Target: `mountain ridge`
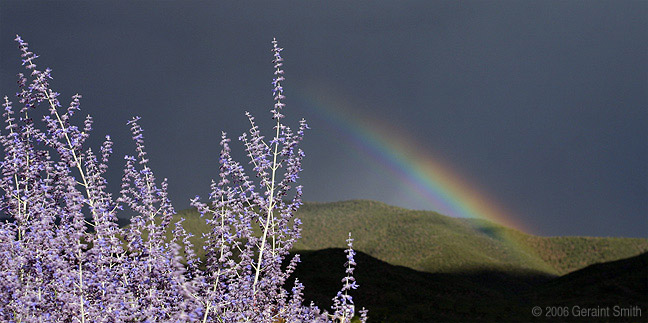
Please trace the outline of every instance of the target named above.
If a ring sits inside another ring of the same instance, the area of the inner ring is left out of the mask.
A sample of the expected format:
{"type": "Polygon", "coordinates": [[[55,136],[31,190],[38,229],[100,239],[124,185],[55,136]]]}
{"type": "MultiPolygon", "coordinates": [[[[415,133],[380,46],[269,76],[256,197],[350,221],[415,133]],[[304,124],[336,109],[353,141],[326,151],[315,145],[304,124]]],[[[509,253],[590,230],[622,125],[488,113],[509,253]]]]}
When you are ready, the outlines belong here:
{"type": "MultiPolygon", "coordinates": [[[[450,272],[488,269],[537,273],[559,276],[595,263],[611,261],[636,255],[648,251],[648,239],[638,238],[559,236],[555,237],[534,236],[484,219],[453,218],[432,211],[410,210],[371,200],[350,200],[337,202],[306,202],[294,215],[302,220],[302,238],[295,244],[294,249],[303,250],[317,250],[331,248],[344,248],[346,239],[351,231],[356,249],[394,265],[400,265],[426,272],[450,272]]],[[[185,218],[183,226],[195,235],[192,241],[198,248],[198,255],[202,254],[201,234],[207,232],[208,228],[195,209],[185,209],[174,215],[174,222],[181,216],[185,218]]]]}

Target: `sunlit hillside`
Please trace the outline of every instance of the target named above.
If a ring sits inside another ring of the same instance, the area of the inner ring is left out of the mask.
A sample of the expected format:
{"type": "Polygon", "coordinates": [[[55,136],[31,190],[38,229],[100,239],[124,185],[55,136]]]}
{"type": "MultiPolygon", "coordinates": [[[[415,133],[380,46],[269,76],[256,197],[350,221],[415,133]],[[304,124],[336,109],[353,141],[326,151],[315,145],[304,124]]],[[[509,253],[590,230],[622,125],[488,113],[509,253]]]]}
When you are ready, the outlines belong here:
{"type": "MultiPolygon", "coordinates": [[[[400,265],[424,272],[460,272],[484,270],[501,270],[560,275],[597,263],[630,257],[648,251],[648,239],[634,238],[568,237],[542,237],[530,235],[484,220],[451,218],[434,212],[409,210],[374,201],[353,200],[333,203],[305,203],[296,214],[303,222],[302,237],[294,248],[298,250],[316,250],[328,248],[344,248],[348,232],[352,233],[356,249],[393,265],[400,265]]],[[[175,217],[185,217],[184,227],[194,234],[192,241],[197,247],[198,255],[203,255],[201,235],[210,229],[195,210],[189,209],[178,213],[175,217]]]]}

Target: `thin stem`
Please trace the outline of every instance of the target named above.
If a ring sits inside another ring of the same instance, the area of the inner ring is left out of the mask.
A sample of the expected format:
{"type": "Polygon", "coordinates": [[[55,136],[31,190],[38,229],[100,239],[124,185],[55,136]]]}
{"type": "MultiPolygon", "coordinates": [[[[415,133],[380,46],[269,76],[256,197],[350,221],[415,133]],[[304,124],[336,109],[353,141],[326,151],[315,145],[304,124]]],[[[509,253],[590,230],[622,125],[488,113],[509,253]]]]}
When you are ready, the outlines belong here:
{"type": "MultiPolygon", "coordinates": [[[[257,293],[256,292],[256,284],[257,284],[261,269],[261,264],[265,247],[266,240],[270,225],[270,221],[272,221],[273,228],[274,230],[274,219],[273,215],[274,203],[275,183],[275,179],[277,167],[277,161],[279,140],[280,120],[281,119],[277,118],[276,134],[275,139],[275,144],[273,156],[272,172],[270,192],[267,214],[266,222],[264,226],[264,231],[260,248],[259,256],[256,269],[255,278],[253,284],[253,294],[257,293]]],[[[273,236],[273,245],[274,243],[274,234],[273,236]]],[[[274,248],[272,252],[274,255],[274,248]]]]}

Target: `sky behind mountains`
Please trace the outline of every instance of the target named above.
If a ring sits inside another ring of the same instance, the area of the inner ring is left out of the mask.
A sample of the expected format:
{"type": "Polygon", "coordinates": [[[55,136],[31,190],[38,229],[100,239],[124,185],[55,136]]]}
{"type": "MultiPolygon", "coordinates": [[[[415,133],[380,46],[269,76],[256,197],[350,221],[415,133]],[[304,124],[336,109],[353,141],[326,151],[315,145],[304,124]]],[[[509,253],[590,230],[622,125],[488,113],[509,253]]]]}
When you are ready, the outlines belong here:
{"type": "Polygon", "coordinates": [[[413,209],[440,210],[437,205],[410,182],[403,173],[416,157],[378,140],[392,133],[431,160],[449,167],[453,175],[529,231],[540,235],[648,236],[648,3],[641,1],[461,1],[353,1],[312,2],[292,1],[224,3],[201,1],[0,1],[0,90],[11,97],[17,89],[15,74],[21,71],[19,52],[13,39],[19,33],[40,57],[36,64],[54,69],[52,86],[67,99],[77,92],[83,95],[82,110],[95,118],[94,146],[108,133],[116,142],[110,184],[117,193],[124,154],[132,154],[134,147],[125,121],[139,114],[152,166],[158,177],[169,179],[171,197],[177,209],[187,208],[193,195],[207,196],[211,179],[216,177],[221,130],[230,133],[236,156],[245,157],[235,139],[249,127],[243,111],[250,111],[267,131],[271,129],[271,41],[275,36],[283,47],[287,123],[294,125],[304,116],[311,127],[302,145],[307,154],[302,175],[306,201],[332,201],[358,198],[373,199],[413,209]],[[402,162],[400,170],[376,152],[381,149],[402,162]]]}

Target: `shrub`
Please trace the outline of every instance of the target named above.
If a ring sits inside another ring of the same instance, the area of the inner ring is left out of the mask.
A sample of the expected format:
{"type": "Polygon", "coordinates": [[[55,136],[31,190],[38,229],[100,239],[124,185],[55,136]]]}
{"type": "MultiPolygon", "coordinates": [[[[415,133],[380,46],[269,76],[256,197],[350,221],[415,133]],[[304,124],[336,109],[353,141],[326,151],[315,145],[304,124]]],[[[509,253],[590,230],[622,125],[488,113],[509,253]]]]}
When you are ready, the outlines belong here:
{"type": "MultiPolygon", "coordinates": [[[[116,198],[107,191],[105,174],[113,143],[108,135],[96,153],[84,145],[92,129],[92,119],[89,115],[79,127],[71,121],[80,107],[81,95],[75,94],[66,110],[59,101],[59,94],[50,88],[51,69],[38,70],[34,61],[38,56],[30,51],[27,43],[17,36],[23,64],[30,73],[18,75],[20,110],[16,111],[7,96],[3,99],[5,130],[0,136],[5,153],[1,164],[0,207],[6,220],[0,224],[0,319],[10,322],[350,322],[355,312],[349,291],[358,287],[353,279],[354,253],[349,235],[346,269],[342,290],[335,297],[331,315],[312,304],[303,306],[303,286],[297,279],[289,292],[284,285],[299,262],[299,255],[294,256],[285,269],[281,266],[293,244],[300,236],[300,222],[292,216],[301,204],[302,187],[296,185],[304,154],[298,146],[308,126],[302,119],[296,132],[282,123],[284,103],[281,48],[273,40],[274,66],[272,118],[276,121],[271,139],[267,142],[248,112],[251,130],[240,137],[256,176],[254,180],[247,176],[243,166],[231,157],[227,134],[222,134],[219,179],[212,182],[209,202],[201,202],[199,196],[191,201],[212,228],[205,238],[206,259],[198,259],[180,220],[173,229],[171,242],[163,237],[175,212],[167,193],[167,181],[157,181],[146,157],[142,130],[136,117],[128,122],[136,145],[136,156],[126,156],[121,190],[116,198]],[[130,226],[121,229],[117,224],[117,215],[125,206],[134,211],[130,226]],[[41,113],[44,104],[49,113],[41,113]]],[[[367,311],[360,311],[362,323],[366,321],[367,311]]]]}

